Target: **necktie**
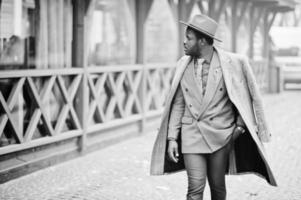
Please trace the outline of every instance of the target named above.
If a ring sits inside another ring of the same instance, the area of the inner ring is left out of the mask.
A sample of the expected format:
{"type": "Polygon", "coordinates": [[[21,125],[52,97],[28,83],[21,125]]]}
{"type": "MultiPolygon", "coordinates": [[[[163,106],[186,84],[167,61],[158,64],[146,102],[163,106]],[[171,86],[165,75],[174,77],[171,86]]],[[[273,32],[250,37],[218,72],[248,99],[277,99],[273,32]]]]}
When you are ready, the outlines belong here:
{"type": "Polygon", "coordinates": [[[203,95],[204,95],[206,91],[206,88],[208,77],[210,64],[209,66],[208,62],[204,62],[202,68],[202,89],[203,95]]]}
{"type": "Polygon", "coordinates": [[[197,59],[195,69],[197,79],[202,83],[202,68],[203,64],[205,61],[205,59],[201,58],[199,59],[197,59]]]}
{"type": "Polygon", "coordinates": [[[197,58],[196,75],[198,79],[201,83],[202,87],[202,93],[204,96],[206,89],[207,81],[209,72],[209,68],[210,66],[206,60],[202,58],[198,59],[197,58]]]}

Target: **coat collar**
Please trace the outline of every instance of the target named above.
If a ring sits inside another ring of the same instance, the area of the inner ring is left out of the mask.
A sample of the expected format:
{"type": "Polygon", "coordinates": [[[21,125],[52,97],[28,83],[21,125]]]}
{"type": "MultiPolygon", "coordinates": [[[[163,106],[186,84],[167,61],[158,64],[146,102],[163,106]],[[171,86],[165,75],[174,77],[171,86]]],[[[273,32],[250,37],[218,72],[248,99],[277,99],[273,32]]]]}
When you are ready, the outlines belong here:
{"type": "Polygon", "coordinates": [[[228,94],[229,95],[231,95],[232,85],[232,75],[231,71],[232,67],[232,60],[230,56],[227,53],[220,49],[215,47],[217,53],[220,59],[221,67],[223,74],[223,76],[225,83],[228,94]]]}
{"type": "Polygon", "coordinates": [[[171,93],[175,92],[176,89],[182,77],[184,72],[188,65],[192,60],[192,57],[190,56],[183,56],[178,62],[176,67],[176,71],[174,77],[171,87],[171,93]]]}

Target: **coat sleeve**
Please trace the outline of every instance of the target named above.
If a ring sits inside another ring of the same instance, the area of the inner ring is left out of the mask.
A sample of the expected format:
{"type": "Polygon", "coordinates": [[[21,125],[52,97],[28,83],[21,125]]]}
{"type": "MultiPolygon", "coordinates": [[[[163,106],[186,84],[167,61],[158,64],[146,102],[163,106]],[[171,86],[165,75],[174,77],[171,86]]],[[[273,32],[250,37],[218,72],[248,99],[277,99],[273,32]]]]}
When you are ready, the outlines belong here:
{"type": "Polygon", "coordinates": [[[259,139],[263,142],[270,142],[271,138],[271,134],[268,126],[264,111],[263,104],[262,96],[261,96],[259,88],[256,82],[256,80],[250,65],[247,57],[244,57],[242,62],[243,68],[243,72],[246,78],[248,87],[251,95],[252,99],[253,106],[256,119],[258,128],[258,133],[259,139]]]}
{"type": "Polygon", "coordinates": [[[170,116],[168,127],[168,138],[173,138],[177,139],[180,131],[181,125],[181,120],[184,113],[185,105],[184,97],[182,91],[180,84],[178,85],[172,104],[170,116]]]}

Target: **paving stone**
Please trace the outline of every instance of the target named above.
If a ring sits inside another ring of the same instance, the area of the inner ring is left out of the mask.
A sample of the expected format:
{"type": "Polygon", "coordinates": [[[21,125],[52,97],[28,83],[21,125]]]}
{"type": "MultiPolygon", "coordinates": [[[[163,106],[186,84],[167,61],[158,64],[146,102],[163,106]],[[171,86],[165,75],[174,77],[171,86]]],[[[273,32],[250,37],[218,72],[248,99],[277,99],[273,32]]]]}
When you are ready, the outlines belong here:
{"type": "MultiPolygon", "coordinates": [[[[0,185],[0,200],[59,200],[63,199],[98,200],[178,200],[185,199],[187,184],[186,172],[163,176],[149,176],[149,169],[151,152],[156,133],[149,133],[142,136],[128,140],[82,157],[36,172],[0,185]]],[[[275,187],[270,186],[262,179],[254,175],[227,176],[228,199],[233,200],[301,200],[301,147],[300,143],[301,139],[301,92],[295,91],[291,91],[280,94],[269,94],[264,96],[264,100],[266,107],[266,111],[273,135],[272,142],[265,144],[267,154],[279,186],[275,187]]],[[[204,200],[209,199],[210,191],[207,183],[204,200]]]]}

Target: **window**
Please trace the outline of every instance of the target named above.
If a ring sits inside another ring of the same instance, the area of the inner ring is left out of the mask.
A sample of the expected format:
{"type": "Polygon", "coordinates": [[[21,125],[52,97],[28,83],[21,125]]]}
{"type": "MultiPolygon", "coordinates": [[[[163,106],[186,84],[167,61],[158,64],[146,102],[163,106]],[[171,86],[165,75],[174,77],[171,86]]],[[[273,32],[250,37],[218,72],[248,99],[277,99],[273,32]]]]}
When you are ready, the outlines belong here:
{"type": "Polygon", "coordinates": [[[51,68],[63,68],[71,66],[72,30],[72,7],[71,0],[60,0],[56,1],[38,0],[2,0],[0,4],[0,69],[21,69],[36,68],[40,69],[51,68]]]}
{"type": "MultiPolygon", "coordinates": [[[[0,0],[0,70],[37,69],[62,68],[71,67],[72,37],[72,0],[0,0]]],[[[33,89],[25,85],[21,78],[2,78],[0,80],[0,92],[5,101],[9,102],[9,98],[15,97],[15,104],[10,107],[10,114],[18,130],[25,135],[27,130],[33,128],[32,124],[36,124],[37,128],[32,132],[31,139],[34,139],[46,136],[46,130],[39,119],[33,120],[37,115],[36,109],[39,108],[33,95],[33,89]]],[[[41,102],[48,116],[53,127],[61,123],[60,118],[64,104],[63,96],[59,85],[56,81],[48,93],[46,100],[41,102]]],[[[12,144],[19,143],[15,136],[13,128],[6,123],[0,136],[0,147],[12,144]]],[[[51,77],[32,77],[31,79],[38,94],[38,96],[45,92],[45,88],[51,77]]],[[[63,131],[70,130],[74,128],[70,120],[70,116],[66,116],[65,124],[59,125],[63,131]]],[[[72,76],[64,78],[64,85],[69,86],[74,79],[72,76]]],[[[0,117],[5,119],[5,110],[1,107],[0,117]]]]}
{"type": "Polygon", "coordinates": [[[88,46],[88,62],[90,66],[95,65],[104,65],[127,64],[131,64],[135,63],[136,57],[136,40],[135,19],[131,8],[127,0],[96,0],[90,4],[90,9],[91,11],[88,15],[88,46]]]}
{"type": "Polygon", "coordinates": [[[154,1],[146,21],[145,28],[145,52],[146,62],[150,63],[155,62],[172,62],[176,61],[178,54],[178,29],[176,25],[175,21],[170,8],[166,0],[154,0],[154,1]]]}

